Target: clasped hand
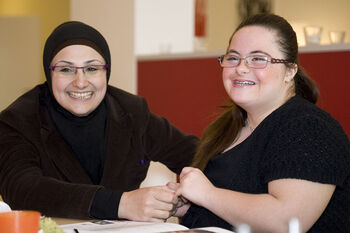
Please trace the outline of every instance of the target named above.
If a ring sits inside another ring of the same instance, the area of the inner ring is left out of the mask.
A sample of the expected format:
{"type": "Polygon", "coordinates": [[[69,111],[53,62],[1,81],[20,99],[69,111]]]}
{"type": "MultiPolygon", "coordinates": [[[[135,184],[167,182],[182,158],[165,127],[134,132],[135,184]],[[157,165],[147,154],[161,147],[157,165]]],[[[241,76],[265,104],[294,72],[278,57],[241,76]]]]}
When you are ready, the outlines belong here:
{"type": "Polygon", "coordinates": [[[180,217],[184,215],[190,206],[190,202],[203,206],[206,197],[207,197],[214,186],[212,184],[200,170],[192,167],[185,167],[180,174],[180,183],[169,182],[166,186],[158,186],[142,188],[128,192],[124,192],[121,198],[118,211],[118,218],[124,218],[135,221],[143,221],[162,222],[172,216],[180,217]]]}
{"type": "Polygon", "coordinates": [[[182,217],[186,213],[190,206],[190,203],[194,203],[200,206],[205,206],[206,198],[210,197],[210,194],[215,188],[205,175],[204,175],[202,171],[196,168],[190,167],[185,167],[182,171],[180,175],[180,183],[169,182],[167,185],[170,189],[175,191],[178,198],[178,201],[175,208],[173,212],[173,216],[182,217]]]}
{"type": "Polygon", "coordinates": [[[119,218],[124,218],[135,221],[142,221],[163,222],[170,217],[178,202],[178,198],[175,191],[171,189],[166,186],[156,186],[150,187],[142,188],[128,192],[124,192],[121,198],[119,206],[118,213],[119,218]]]}

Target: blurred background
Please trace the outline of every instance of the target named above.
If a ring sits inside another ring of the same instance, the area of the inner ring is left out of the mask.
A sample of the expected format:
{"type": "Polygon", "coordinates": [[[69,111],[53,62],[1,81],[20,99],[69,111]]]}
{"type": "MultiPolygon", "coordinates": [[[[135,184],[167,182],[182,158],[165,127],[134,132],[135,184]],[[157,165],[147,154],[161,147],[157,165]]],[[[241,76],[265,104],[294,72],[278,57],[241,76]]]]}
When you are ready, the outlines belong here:
{"type": "MultiPolygon", "coordinates": [[[[0,110],[4,109],[19,96],[45,80],[42,65],[42,52],[45,41],[48,36],[57,25],[67,20],[79,20],[91,25],[99,30],[106,38],[110,46],[112,57],[112,70],[110,84],[135,94],[139,93],[138,80],[138,60],[152,57],[172,55],[184,56],[188,54],[209,54],[213,56],[218,56],[224,52],[228,44],[228,40],[234,29],[244,16],[260,11],[269,11],[283,16],[291,23],[298,35],[300,48],[306,45],[304,30],[308,25],[320,29],[316,43],[320,46],[326,46],[332,43],[330,33],[340,31],[344,37],[341,43],[350,43],[350,0],[295,0],[291,1],[277,0],[127,0],[0,0],[0,74],[0,110]]],[[[155,163],[154,176],[158,180],[151,182],[145,180],[144,185],[163,184],[170,179],[175,179],[175,175],[155,163]]]]}

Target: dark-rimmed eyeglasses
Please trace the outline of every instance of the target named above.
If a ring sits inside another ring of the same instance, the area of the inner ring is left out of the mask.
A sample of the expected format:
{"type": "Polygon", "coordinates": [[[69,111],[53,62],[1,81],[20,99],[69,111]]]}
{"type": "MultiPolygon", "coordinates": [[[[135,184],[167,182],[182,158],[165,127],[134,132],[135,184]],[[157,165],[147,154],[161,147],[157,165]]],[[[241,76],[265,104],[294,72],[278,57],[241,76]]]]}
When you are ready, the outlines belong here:
{"type": "Polygon", "coordinates": [[[292,63],[284,59],[280,59],[272,58],[268,55],[264,55],[258,54],[254,55],[250,55],[244,58],[240,57],[236,55],[228,54],[218,57],[219,62],[222,67],[238,67],[243,59],[245,63],[248,67],[256,69],[262,69],[266,67],[269,61],[271,64],[282,63],[292,63]]]}
{"type": "Polygon", "coordinates": [[[83,73],[86,75],[92,76],[97,74],[101,72],[102,71],[106,70],[110,67],[107,65],[90,65],[79,67],[67,65],[53,65],[55,66],[50,66],[50,69],[54,72],[61,75],[66,76],[72,76],[76,74],[78,70],[78,69],[82,69],[83,73]]]}

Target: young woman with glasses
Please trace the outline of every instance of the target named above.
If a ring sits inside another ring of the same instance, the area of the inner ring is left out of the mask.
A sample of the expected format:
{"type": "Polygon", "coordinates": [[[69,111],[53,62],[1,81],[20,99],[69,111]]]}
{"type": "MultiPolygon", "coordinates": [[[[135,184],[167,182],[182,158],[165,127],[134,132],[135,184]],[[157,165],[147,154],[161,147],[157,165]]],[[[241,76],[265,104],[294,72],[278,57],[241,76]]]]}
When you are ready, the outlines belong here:
{"type": "Polygon", "coordinates": [[[318,97],[318,91],[313,81],[303,72],[298,59],[298,48],[296,35],[289,23],[281,17],[273,14],[259,14],[246,19],[240,24],[230,39],[226,54],[218,58],[222,69],[223,84],[230,99],[222,115],[206,128],[194,159],[193,167],[187,167],[182,170],[179,184],[169,183],[168,186],[177,191],[177,195],[182,195],[184,205],[179,205],[175,215],[182,216],[182,224],[191,228],[209,226],[215,226],[232,229],[243,223],[250,225],[253,232],[288,232],[288,222],[295,217],[299,220],[302,232],[350,232],[350,147],[349,141],[344,131],[336,120],[315,105],[318,97]]]}

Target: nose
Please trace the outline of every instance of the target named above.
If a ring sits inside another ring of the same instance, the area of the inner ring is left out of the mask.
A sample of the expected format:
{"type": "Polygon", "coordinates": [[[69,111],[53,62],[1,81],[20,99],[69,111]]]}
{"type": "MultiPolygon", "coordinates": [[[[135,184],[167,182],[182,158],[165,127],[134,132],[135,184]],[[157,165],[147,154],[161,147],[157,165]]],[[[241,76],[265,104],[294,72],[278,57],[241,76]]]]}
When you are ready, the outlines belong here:
{"type": "Polygon", "coordinates": [[[236,71],[240,74],[248,73],[250,70],[250,69],[247,64],[246,60],[243,58],[241,58],[241,60],[238,66],[236,66],[236,71]]]}
{"type": "Polygon", "coordinates": [[[74,85],[72,86],[78,87],[76,88],[82,89],[88,86],[89,83],[82,69],[77,69],[74,79],[72,84],[74,85]]]}

